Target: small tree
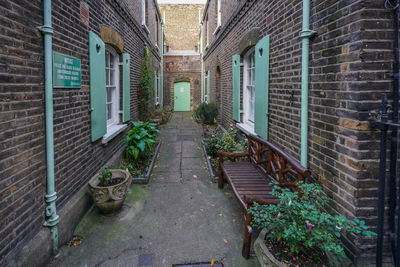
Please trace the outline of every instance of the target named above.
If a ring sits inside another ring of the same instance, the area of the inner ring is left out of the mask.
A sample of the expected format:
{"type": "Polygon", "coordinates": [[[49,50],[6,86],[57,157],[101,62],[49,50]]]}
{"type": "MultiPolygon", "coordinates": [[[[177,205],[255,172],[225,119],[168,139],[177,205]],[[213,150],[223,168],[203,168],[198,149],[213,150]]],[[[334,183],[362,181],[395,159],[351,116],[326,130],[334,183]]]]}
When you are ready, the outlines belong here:
{"type": "Polygon", "coordinates": [[[149,63],[151,55],[151,51],[149,47],[146,46],[144,52],[144,58],[142,64],[142,72],[139,84],[138,96],[139,108],[139,116],[141,120],[145,121],[149,118],[151,111],[152,107],[151,105],[153,97],[153,75],[154,71],[149,67],[149,63]]]}

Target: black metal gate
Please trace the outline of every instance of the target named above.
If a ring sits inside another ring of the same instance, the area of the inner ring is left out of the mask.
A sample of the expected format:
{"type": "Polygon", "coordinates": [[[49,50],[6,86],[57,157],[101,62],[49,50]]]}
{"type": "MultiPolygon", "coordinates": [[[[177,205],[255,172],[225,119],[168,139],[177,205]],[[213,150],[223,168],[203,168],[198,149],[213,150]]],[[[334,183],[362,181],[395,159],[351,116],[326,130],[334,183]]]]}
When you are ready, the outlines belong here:
{"type": "Polygon", "coordinates": [[[398,129],[400,128],[400,124],[398,122],[398,96],[393,105],[393,122],[389,122],[388,109],[392,107],[388,103],[387,97],[385,94],[382,103],[381,117],[379,121],[374,122],[374,126],[381,130],[380,166],[379,169],[379,188],[378,211],[378,232],[377,245],[376,266],[382,266],[382,262],[384,231],[385,204],[386,192],[385,193],[387,175],[386,168],[388,147],[387,149],[388,137],[388,131],[391,130],[391,138],[390,161],[389,194],[389,230],[388,234],[390,239],[392,253],[394,261],[396,267],[400,267],[400,216],[397,216],[397,231],[396,228],[396,206],[400,207],[400,191],[397,195],[397,172],[398,150],[398,129]]]}

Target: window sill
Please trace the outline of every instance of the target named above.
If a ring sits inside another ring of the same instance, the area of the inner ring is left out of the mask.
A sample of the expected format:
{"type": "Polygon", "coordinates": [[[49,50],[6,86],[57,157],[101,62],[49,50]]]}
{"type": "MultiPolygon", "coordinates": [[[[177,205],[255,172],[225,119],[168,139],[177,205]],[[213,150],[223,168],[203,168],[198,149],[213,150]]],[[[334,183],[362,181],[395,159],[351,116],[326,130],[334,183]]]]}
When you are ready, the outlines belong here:
{"type": "Polygon", "coordinates": [[[237,128],[245,134],[248,135],[256,135],[256,133],[254,131],[254,124],[252,127],[250,124],[246,123],[238,123],[236,124],[236,128],[237,128]]]}
{"type": "Polygon", "coordinates": [[[147,34],[151,33],[150,32],[150,31],[146,25],[147,24],[142,24],[142,28],[144,29],[147,34]]]}
{"type": "Polygon", "coordinates": [[[126,129],[127,128],[127,124],[117,124],[119,125],[114,125],[107,129],[107,133],[103,136],[102,143],[102,144],[106,144],[110,141],[120,133],[126,129]]]}
{"type": "Polygon", "coordinates": [[[218,25],[214,32],[213,31],[213,35],[215,35],[220,31],[221,27],[221,25],[218,25]]]}

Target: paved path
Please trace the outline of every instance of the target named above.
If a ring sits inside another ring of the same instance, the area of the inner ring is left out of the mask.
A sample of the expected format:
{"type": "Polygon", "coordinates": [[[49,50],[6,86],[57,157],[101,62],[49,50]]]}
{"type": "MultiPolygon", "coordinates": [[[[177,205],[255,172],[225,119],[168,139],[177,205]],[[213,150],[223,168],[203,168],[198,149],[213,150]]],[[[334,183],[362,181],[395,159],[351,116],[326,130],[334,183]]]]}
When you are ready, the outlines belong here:
{"type": "Polygon", "coordinates": [[[133,185],[121,212],[112,216],[104,216],[99,214],[95,208],[91,209],[77,228],[76,234],[83,236],[84,240],[80,246],[73,248],[63,247],[59,257],[51,262],[48,266],[141,266],[170,267],[175,264],[211,262],[212,258],[223,263],[225,267],[237,266],[242,267],[259,266],[255,257],[245,261],[241,256],[241,250],[243,230],[243,221],[240,209],[229,189],[220,190],[210,181],[201,147],[202,128],[192,121],[191,113],[175,113],[171,121],[162,128],[160,136],[163,141],[158,159],[149,184],[145,185],[133,185]]]}

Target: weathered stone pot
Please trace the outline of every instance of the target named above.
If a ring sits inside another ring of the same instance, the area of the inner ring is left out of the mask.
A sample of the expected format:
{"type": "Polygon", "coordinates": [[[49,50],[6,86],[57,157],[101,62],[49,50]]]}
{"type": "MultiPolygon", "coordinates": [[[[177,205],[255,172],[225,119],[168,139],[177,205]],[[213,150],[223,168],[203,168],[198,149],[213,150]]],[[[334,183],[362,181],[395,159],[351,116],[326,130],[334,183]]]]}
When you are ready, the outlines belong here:
{"type": "Polygon", "coordinates": [[[111,170],[112,175],[112,179],[119,178],[123,178],[123,181],[118,184],[106,187],[100,187],[99,184],[100,182],[98,178],[100,175],[99,173],[92,177],[88,184],[88,192],[92,197],[96,205],[99,209],[101,213],[107,214],[115,212],[120,210],[128,192],[130,185],[132,181],[129,171],[120,169],[115,169],[111,170]]]}
{"type": "Polygon", "coordinates": [[[254,249],[257,256],[257,258],[260,263],[262,267],[286,267],[286,264],[283,263],[277,260],[268,249],[266,245],[265,244],[265,236],[268,230],[264,229],[260,232],[260,233],[254,244],[254,249]]]}

